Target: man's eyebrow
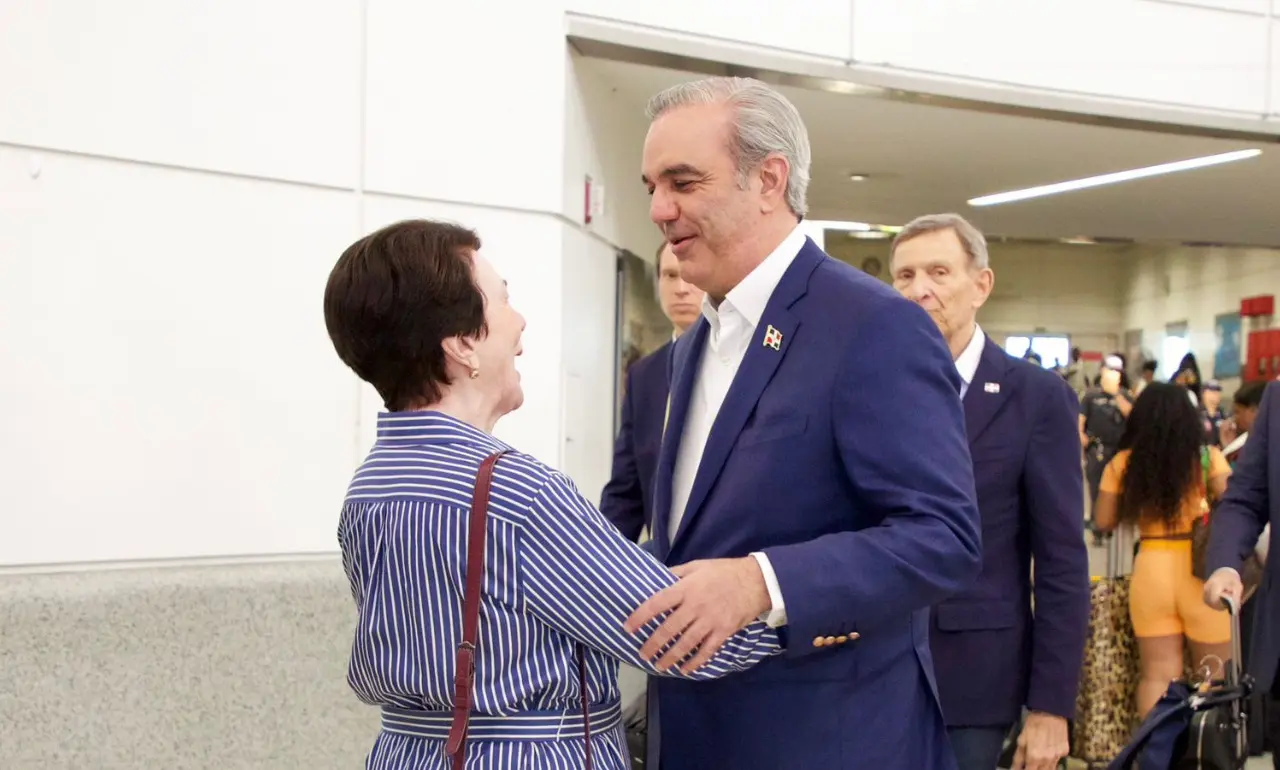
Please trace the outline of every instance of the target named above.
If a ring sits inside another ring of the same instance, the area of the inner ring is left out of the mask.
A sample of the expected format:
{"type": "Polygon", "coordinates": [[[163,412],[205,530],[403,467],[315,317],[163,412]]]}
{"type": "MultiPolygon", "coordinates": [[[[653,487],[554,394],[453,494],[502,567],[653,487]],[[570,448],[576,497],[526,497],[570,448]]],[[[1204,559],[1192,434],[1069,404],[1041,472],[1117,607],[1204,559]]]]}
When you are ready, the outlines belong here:
{"type": "MultiPolygon", "coordinates": [[[[675,176],[680,176],[691,175],[700,176],[704,173],[699,169],[689,164],[679,164],[666,168],[658,175],[663,178],[669,178],[675,176]]],[[[642,182],[650,185],[651,181],[647,175],[642,175],[642,182]]]]}

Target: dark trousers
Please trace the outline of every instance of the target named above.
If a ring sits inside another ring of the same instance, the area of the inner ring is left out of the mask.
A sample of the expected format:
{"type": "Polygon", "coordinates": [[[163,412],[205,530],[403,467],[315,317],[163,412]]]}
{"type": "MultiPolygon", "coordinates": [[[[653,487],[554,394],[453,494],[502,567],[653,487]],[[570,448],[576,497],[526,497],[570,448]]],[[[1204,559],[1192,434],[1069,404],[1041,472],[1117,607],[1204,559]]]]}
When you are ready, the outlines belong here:
{"type": "Polygon", "coordinates": [[[1107,463],[1104,459],[1098,457],[1092,444],[1086,451],[1085,471],[1086,489],[1090,502],[1090,517],[1089,528],[1095,536],[1101,536],[1101,533],[1093,523],[1093,513],[1099,492],[1100,483],[1107,463]]]}
{"type": "Polygon", "coordinates": [[[1276,675],[1271,689],[1270,701],[1267,705],[1265,717],[1266,721],[1265,733],[1266,737],[1266,747],[1272,752],[1272,759],[1275,770],[1280,770],[1280,675],[1276,675]]]}
{"type": "Polygon", "coordinates": [[[994,770],[997,765],[1005,739],[1009,732],[1010,726],[1003,727],[962,727],[948,728],[948,734],[957,762],[958,770],[994,770]]]}

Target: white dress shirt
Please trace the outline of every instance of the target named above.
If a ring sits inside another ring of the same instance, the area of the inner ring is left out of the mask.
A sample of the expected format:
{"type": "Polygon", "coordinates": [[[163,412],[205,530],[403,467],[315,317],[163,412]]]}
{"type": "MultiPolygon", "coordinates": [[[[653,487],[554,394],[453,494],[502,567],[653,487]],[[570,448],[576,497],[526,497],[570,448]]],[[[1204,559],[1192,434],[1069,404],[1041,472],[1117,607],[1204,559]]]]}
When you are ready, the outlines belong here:
{"type": "MultiPolygon", "coordinates": [[[[672,488],[672,504],[669,520],[669,537],[673,543],[679,530],[711,429],[772,294],[805,243],[805,233],[797,226],[770,255],[727,294],[717,307],[712,304],[709,296],[703,296],[702,312],[711,326],[696,375],[673,473],[672,488]]],[[[752,553],[760,566],[771,600],[772,609],[764,618],[770,627],[786,625],[785,608],[774,570],[764,553],[752,553]]]]}
{"type": "Polygon", "coordinates": [[[962,380],[960,392],[961,399],[965,397],[978,369],[985,344],[985,335],[979,325],[975,324],[973,336],[965,348],[955,360],[957,370],[962,380]]]}

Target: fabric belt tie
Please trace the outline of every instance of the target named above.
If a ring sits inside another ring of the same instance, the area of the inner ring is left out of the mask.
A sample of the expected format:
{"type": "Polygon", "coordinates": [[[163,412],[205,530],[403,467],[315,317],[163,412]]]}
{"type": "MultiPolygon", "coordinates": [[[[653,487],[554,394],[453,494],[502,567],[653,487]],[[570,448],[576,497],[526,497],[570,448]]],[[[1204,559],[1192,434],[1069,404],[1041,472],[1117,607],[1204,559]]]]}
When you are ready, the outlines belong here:
{"type": "MultiPolygon", "coordinates": [[[[528,711],[504,716],[473,713],[469,717],[467,735],[468,740],[494,740],[527,741],[572,739],[582,736],[584,728],[581,709],[568,709],[560,711],[528,711]]],[[[382,729],[386,732],[420,738],[444,740],[448,738],[453,719],[453,711],[427,711],[383,706],[381,710],[382,729]]],[[[590,736],[600,735],[616,729],[622,722],[622,711],[620,701],[605,705],[592,706],[589,712],[590,736]]]]}

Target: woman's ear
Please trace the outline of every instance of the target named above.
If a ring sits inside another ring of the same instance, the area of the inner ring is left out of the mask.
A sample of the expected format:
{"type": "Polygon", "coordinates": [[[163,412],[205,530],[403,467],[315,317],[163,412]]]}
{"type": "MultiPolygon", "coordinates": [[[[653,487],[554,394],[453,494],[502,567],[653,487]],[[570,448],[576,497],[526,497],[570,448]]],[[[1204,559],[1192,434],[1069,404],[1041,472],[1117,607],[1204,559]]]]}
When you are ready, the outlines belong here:
{"type": "Polygon", "coordinates": [[[479,364],[478,356],[473,341],[468,338],[460,336],[446,338],[441,344],[447,361],[451,361],[459,367],[468,371],[477,369],[479,364]]]}

